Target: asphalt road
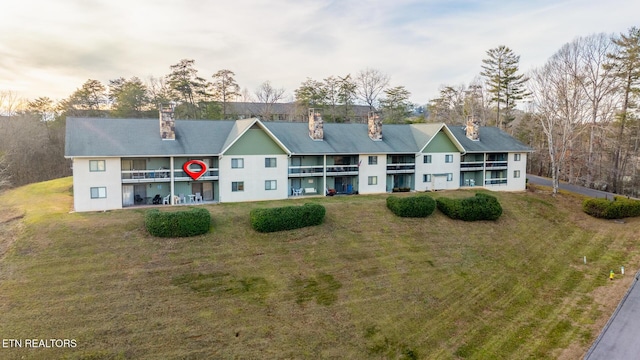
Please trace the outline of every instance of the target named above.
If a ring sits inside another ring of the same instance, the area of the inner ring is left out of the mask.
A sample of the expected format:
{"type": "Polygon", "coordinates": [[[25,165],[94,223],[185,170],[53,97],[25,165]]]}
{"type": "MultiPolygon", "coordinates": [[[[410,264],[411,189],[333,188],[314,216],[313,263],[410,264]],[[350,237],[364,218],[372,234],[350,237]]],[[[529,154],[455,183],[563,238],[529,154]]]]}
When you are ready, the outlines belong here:
{"type": "MultiPolygon", "coordinates": [[[[612,199],[616,194],[611,193],[570,184],[560,182],[559,187],[560,189],[580,194],[591,197],[598,198],[607,198],[612,199]]],[[[551,179],[528,174],[527,173],[527,178],[530,183],[539,185],[552,187],[552,181],[551,179]]]]}
{"type": "MultiPolygon", "coordinates": [[[[640,287],[638,284],[640,273],[639,271],[632,284],[600,334],[587,353],[584,360],[627,360],[640,359],[640,343],[638,334],[640,334],[640,287]]],[[[607,198],[612,199],[615,194],[564,183],[559,184],[560,189],[596,198],[607,198]]],[[[531,175],[527,175],[528,183],[552,187],[551,179],[531,175]]]]}

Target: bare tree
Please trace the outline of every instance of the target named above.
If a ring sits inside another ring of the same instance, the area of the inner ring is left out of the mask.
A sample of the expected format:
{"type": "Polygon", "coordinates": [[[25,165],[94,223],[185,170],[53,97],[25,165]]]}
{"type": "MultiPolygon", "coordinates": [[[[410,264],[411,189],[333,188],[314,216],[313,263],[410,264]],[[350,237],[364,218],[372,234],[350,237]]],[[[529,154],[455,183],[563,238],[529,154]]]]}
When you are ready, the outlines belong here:
{"type": "Polygon", "coordinates": [[[0,93],[0,115],[10,117],[15,116],[18,112],[24,108],[26,101],[22,98],[15,92],[10,90],[2,90],[0,93]]]}
{"type": "Polygon", "coordinates": [[[273,104],[277,103],[279,100],[283,99],[286,90],[283,88],[274,88],[269,81],[265,81],[256,89],[254,93],[259,103],[260,110],[256,112],[260,114],[261,118],[265,120],[270,120],[272,113],[273,104]]]}
{"type": "Polygon", "coordinates": [[[578,58],[573,48],[566,44],[561,50],[554,55],[543,67],[532,72],[530,88],[533,98],[533,103],[535,114],[539,121],[546,137],[551,165],[551,174],[553,186],[553,195],[557,194],[561,175],[567,164],[567,158],[570,154],[574,140],[578,134],[577,129],[585,115],[586,99],[579,80],[573,75],[578,64],[578,58]]]}
{"type": "Polygon", "coordinates": [[[587,157],[585,162],[586,170],[586,177],[585,182],[588,187],[593,185],[596,162],[595,155],[595,149],[597,132],[602,134],[602,126],[606,125],[612,120],[617,99],[615,95],[616,85],[615,81],[611,75],[611,69],[603,65],[607,62],[607,54],[612,51],[613,45],[610,35],[602,33],[578,38],[568,46],[574,47],[578,58],[579,65],[573,70],[577,71],[573,75],[579,80],[585,95],[588,100],[589,113],[587,118],[589,130],[587,157]]]}
{"type": "Polygon", "coordinates": [[[354,81],[357,87],[356,88],[356,94],[362,101],[368,105],[371,111],[375,111],[378,103],[377,99],[380,94],[388,85],[390,80],[389,76],[375,69],[368,68],[361,71],[356,75],[354,81]]]}

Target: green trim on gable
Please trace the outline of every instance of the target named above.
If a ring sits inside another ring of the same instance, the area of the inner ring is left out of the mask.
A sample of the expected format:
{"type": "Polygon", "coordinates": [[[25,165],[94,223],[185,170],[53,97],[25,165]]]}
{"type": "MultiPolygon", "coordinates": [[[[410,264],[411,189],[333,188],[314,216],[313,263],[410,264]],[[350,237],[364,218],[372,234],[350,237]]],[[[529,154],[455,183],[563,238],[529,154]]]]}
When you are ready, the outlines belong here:
{"type": "Polygon", "coordinates": [[[440,130],[431,140],[428,144],[423,151],[423,153],[456,153],[460,152],[459,150],[452,141],[446,134],[443,130],[440,130]]]}
{"type": "Polygon", "coordinates": [[[286,152],[263,130],[259,128],[253,128],[253,127],[245,132],[224,154],[227,155],[269,155],[286,154],[286,152]]]}

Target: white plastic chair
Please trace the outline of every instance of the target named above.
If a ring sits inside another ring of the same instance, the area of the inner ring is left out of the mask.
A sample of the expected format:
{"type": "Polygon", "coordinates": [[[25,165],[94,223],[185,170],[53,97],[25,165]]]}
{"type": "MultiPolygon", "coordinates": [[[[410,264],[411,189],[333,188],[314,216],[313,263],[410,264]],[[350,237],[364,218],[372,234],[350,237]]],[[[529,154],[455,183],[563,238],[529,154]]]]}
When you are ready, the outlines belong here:
{"type": "Polygon", "coordinates": [[[168,195],[167,196],[163,198],[163,204],[170,204],[170,199],[171,195],[170,194],[168,195]]]}
{"type": "Polygon", "coordinates": [[[203,197],[202,199],[201,193],[197,192],[195,195],[195,200],[196,204],[198,202],[203,202],[203,197]]]}

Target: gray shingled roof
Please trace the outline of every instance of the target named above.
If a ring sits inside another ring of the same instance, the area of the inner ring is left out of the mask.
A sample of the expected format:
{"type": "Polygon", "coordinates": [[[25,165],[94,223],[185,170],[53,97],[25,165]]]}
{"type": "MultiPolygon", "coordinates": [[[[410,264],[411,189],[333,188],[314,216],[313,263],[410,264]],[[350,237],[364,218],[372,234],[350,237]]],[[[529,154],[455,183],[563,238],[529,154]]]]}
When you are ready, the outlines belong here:
{"type": "MultiPolygon", "coordinates": [[[[176,140],[161,140],[158,119],[132,119],[80,118],[68,117],[66,125],[66,141],[65,156],[71,157],[86,156],[158,156],[181,155],[212,155],[219,154],[256,120],[250,119],[234,121],[210,120],[176,120],[176,140]]],[[[314,141],[308,136],[308,123],[276,122],[262,122],[262,124],[294,154],[394,154],[419,152],[440,128],[442,124],[420,124],[406,125],[384,124],[382,141],[372,141],[368,136],[367,124],[350,124],[324,123],[324,141],[314,141]]],[[[480,142],[467,139],[461,126],[448,127],[467,152],[524,151],[533,150],[495,127],[480,127],[480,142]]]]}
{"type": "Polygon", "coordinates": [[[526,145],[525,145],[497,127],[480,127],[479,132],[480,141],[473,141],[466,137],[465,132],[465,127],[461,125],[451,125],[453,126],[448,126],[452,133],[465,149],[468,153],[479,152],[530,152],[534,150],[526,145]]]}
{"type": "Polygon", "coordinates": [[[419,150],[409,126],[403,125],[382,125],[383,137],[381,141],[372,141],[368,135],[368,128],[366,124],[356,124],[324,123],[324,141],[314,141],[309,136],[308,123],[274,122],[262,122],[293,154],[334,154],[414,153],[419,150]]]}
{"type": "Polygon", "coordinates": [[[217,154],[221,151],[226,139],[235,123],[234,121],[188,120],[176,120],[176,140],[162,140],[160,136],[158,119],[120,119],[98,118],[80,118],[68,117],[66,123],[66,133],[65,156],[157,156],[180,155],[204,155],[217,154]]]}

